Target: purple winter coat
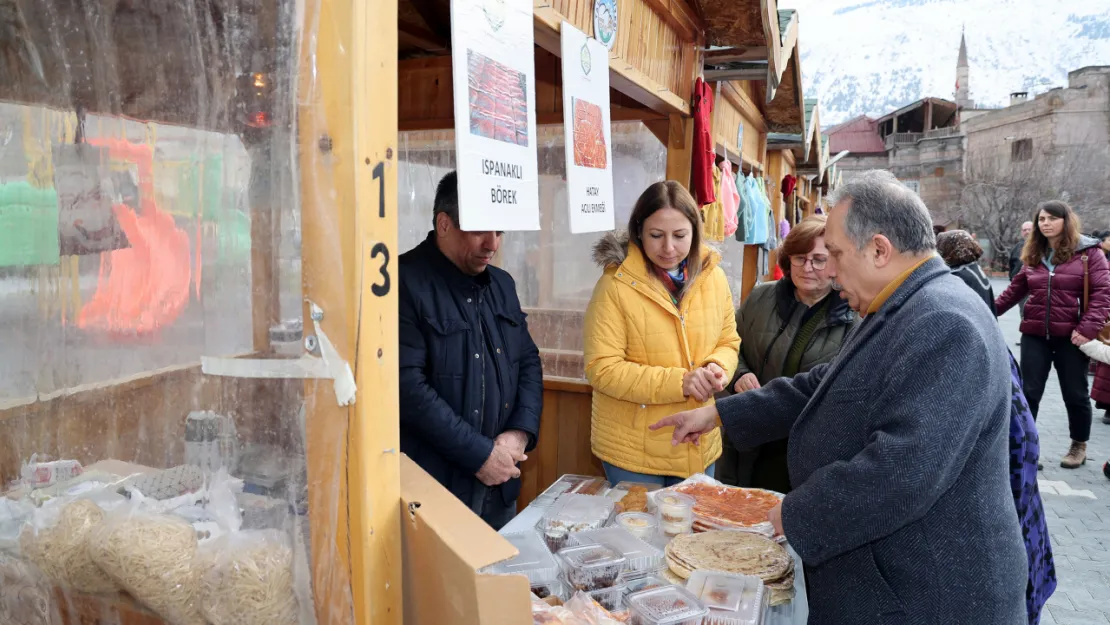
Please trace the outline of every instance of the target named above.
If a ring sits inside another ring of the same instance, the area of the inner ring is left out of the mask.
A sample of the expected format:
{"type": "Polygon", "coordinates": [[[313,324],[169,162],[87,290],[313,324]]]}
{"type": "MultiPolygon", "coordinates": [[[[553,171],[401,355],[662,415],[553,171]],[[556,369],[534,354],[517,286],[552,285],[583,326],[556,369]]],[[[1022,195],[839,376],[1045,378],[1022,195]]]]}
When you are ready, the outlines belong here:
{"type": "Polygon", "coordinates": [[[1067,262],[1057,265],[1052,273],[1043,263],[1033,267],[1025,265],[995,302],[998,315],[1002,315],[1029,294],[1020,328],[1023,334],[1057,337],[1069,337],[1074,330],[1089,338],[1095,338],[1106,324],[1110,313],[1110,266],[1096,239],[1083,236],[1073,255],[1067,262]],[[1080,319],[1080,311],[1083,294],[1084,270],[1082,258],[1086,254],[1088,264],[1089,300],[1087,309],[1080,319]]]}

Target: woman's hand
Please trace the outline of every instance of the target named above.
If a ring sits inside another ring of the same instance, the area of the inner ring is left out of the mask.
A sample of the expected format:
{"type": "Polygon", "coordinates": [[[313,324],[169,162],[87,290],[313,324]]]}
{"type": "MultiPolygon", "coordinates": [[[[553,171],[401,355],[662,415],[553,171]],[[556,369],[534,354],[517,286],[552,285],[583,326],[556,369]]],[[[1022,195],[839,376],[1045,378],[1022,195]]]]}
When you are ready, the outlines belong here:
{"type": "Polygon", "coordinates": [[[733,389],[735,393],[740,393],[752,390],[759,389],[761,386],[757,377],[752,373],[746,373],[739,378],[735,384],[733,389]]]}
{"type": "Polygon", "coordinates": [[[710,382],[712,383],[714,392],[719,392],[725,390],[727,383],[727,376],[725,371],[721,366],[714,362],[710,362],[702,368],[709,372],[710,376],[710,382]]]}
{"type": "Polygon", "coordinates": [[[706,402],[713,394],[713,385],[709,378],[713,376],[704,367],[686,372],[683,376],[683,395],[694,398],[699,402],[706,402]]]}
{"type": "Polygon", "coordinates": [[[1074,345],[1078,347],[1090,342],[1092,339],[1086,337],[1078,333],[1078,331],[1073,331],[1071,336],[1071,340],[1074,345]]]}
{"type": "Polygon", "coordinates": [[[682,443],[691,443],[697,445],[701,435],[710,432],[718,426],[719,415],[715,406],[706,406],[692,410],[676,413],[661,420],[649,426],[650,430],[654,431],[666,427],[674,427],[674,432],[672,438],[672,445],[676,446],[682,443]]]}

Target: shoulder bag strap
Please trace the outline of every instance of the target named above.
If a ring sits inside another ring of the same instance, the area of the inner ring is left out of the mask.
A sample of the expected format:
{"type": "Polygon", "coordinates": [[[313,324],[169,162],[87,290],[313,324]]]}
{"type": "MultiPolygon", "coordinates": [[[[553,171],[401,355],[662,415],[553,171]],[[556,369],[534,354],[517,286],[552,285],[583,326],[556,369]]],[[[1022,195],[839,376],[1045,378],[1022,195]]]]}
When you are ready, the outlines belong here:
{"type": "Polygon", "coordinates": [[[1082,255],[1083,269],[1083,291],[1082,308],[1081,312],[1085,313],[1088,307],[1089,301],[1089,279],[1088,256],[1086,252],[1082,255]]]}

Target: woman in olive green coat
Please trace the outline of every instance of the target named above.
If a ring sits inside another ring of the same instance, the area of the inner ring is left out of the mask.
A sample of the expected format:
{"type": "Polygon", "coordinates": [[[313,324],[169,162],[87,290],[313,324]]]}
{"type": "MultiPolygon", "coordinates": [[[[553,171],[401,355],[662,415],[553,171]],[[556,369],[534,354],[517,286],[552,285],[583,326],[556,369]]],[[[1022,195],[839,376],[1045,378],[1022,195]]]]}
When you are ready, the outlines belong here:
{"type": "MultiPolygon", "coordinates": [[[[785,274],[783,280],[757,285],[736,312],[737,328],[741,338],[739,365],[729,388],[734,394],[755,389],[777,377],[797,375],[832,360],[858,317],[832,288],[832,280],[827,273],[828,251],[824,243],[825,216],[815,216],[803,220],[788,235],[780,248],[779,265],[785,274]]],[[[727,484],[763,488],[785,493],[791,489],[786,459],[787,439],[770,442],[753,449],[737,449],[726,438],[722,455],[716,465],[716,476],[727,484]]]]}

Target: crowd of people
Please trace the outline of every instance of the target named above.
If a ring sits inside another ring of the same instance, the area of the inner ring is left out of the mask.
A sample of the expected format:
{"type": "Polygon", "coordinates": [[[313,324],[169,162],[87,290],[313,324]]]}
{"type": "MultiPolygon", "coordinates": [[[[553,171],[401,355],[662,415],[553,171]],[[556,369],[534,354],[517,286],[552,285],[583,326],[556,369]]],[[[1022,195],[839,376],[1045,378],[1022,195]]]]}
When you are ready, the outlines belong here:
{"type": "MultiPolygon", "coordinates": [[[[698,203],[683,186],[670,180],[649,185],[635,204],[626,230],[600,237],[593,258],[602,269],[583,321],[585,375],[592,388],[591,446],[610,482],[632,481],[668,486],[701,472],[729,484],[770,489],[786,494],[769,519],[805,562],[812,623],[949,622],[1036,623],[1057,581],[1038,484],[1039,440],[1035,423],[1050,369],[1055,367],[1067,410],[1071,442],[1060,466],[1083,466],[1092,424],[1091,396],[1102,410],[1110,408],[1110,290],[1110,236],[1084,237],[1074,210],[1055,200],[1036,206],[1007,289],[996,297],[980,264],[982,249],[967,231],[936,233],[923,201],[886,171],[859,174],[829,196],[830,212],[798,222],[781,244],[778,259],[783,279],[756,286],[737,310],[718,252],[704,241],[698,203]],[[1020,366],[1007,346],[995,317],[1021,306],[1020,366]],[[1094,388],[1088,389],[1088,361],[1098,362],[1094,388]]],[[[491,264],[503,238],[501,232],[466,232],[459,228],[457,178],[452,172],[436,188],[432,233],[399,261],[401,445],[404,451],[496,530],[514,516],[522,463],[538,441],[543,392],[542,366],[510,275],[491,264]]]]}

